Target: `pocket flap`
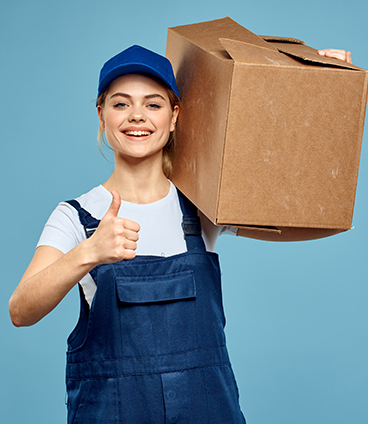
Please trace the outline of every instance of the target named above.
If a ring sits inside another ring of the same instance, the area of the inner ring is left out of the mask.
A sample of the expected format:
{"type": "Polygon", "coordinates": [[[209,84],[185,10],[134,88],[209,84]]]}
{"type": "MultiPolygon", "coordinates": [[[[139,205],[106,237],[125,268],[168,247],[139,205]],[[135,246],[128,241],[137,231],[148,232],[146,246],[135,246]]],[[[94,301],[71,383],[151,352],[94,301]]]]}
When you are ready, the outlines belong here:
{"type": "Polygon", "coordinates": [[[195,298],[196,294],[196,289],[193,271],[187,271],[168,275],[164,275],[145,277],[117,277],[117,289],[118,297],[121,302],[132,303],[148,303],[170,301],[184,299],[195,298]]]}

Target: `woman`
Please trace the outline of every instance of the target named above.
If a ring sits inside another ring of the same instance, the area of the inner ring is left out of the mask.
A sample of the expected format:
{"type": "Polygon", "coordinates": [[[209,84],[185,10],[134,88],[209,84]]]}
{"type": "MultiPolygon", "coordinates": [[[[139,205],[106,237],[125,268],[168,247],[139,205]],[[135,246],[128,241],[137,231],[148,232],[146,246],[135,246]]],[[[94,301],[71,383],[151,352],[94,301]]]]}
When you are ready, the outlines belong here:
{"type": "MultiPolygon", "coordinates": [[[[217,256],[213,251],[216,238],[223,229],[214,226],[202,215],[198,218],[196,209],[171,184],[169,154],[179,110],[179,94],[171,66],[167,59],[139,46],[133,46],[106,62],[100,74],[97,108],[100,125],[99,134],[105,133],[106,139],[114,151],[115,168],[108,181],[75,200],[59,204],[46,225],[33,258],[9,304],[12,321],[17,326],[32,325],[49,313],[76,283],[80,282],[81,312],[79,321],[68,340],[67,369],[68,423],[213,423],[245,423],[238,401],[238,395],[225,344],[219,265],[217,256]]],[[[350,61],[350,53],[327,50],[320,53],[350,61]]]]}

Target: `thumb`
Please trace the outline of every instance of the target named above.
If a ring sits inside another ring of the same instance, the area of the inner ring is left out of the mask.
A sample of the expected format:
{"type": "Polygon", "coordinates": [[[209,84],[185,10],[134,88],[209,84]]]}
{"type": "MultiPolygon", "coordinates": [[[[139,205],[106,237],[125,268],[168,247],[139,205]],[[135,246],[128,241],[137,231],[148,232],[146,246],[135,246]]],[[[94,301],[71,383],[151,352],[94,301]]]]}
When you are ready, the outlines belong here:
{"type": "Polygon", "coordinates": [[[113,197],[112,202],[107,212],[107,214],[117,217],[117,215],[121,205],[121,198],[119,192],[118,192],[115,190],[111,190],[111,193],[113,197]]]}

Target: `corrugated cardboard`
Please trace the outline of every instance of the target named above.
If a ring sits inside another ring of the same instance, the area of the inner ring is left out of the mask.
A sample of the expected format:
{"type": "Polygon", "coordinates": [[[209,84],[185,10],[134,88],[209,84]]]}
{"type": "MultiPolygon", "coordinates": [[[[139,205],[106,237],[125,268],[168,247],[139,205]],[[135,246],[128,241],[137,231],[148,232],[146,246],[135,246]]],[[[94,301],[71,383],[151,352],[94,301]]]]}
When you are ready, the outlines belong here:
{"type": "Polygon", "coordinates": [[[177,147],[175,151],[173,181],[214,224],[240,227],[238,234],[266,240],[304,240],[328,236],[351,228],[367,96],[367,71],[342,61],[319,56],[316,50],[296,39],[257,36],[229,18],[168,29],[166,56],[172,62],[183,101],[177,129],[177,147]]]}

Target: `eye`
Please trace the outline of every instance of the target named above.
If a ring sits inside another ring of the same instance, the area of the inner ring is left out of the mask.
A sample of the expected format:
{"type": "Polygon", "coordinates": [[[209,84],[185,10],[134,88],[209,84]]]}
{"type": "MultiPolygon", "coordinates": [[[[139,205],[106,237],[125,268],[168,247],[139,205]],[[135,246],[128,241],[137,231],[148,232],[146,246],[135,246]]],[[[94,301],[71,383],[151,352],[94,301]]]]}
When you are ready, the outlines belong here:
{"type": "Polygon", "coordinates": [[[159,104],[155,103],[149,103],[148,106],[149,109],[160,109],[161,107],[159,104]]]}
{"type": "Polygon", "coordinates": [[[113,107],[116,108],[123,108],[128,107],[127,103],[123,102],[118,102],[114,104],[113,107]]]}

